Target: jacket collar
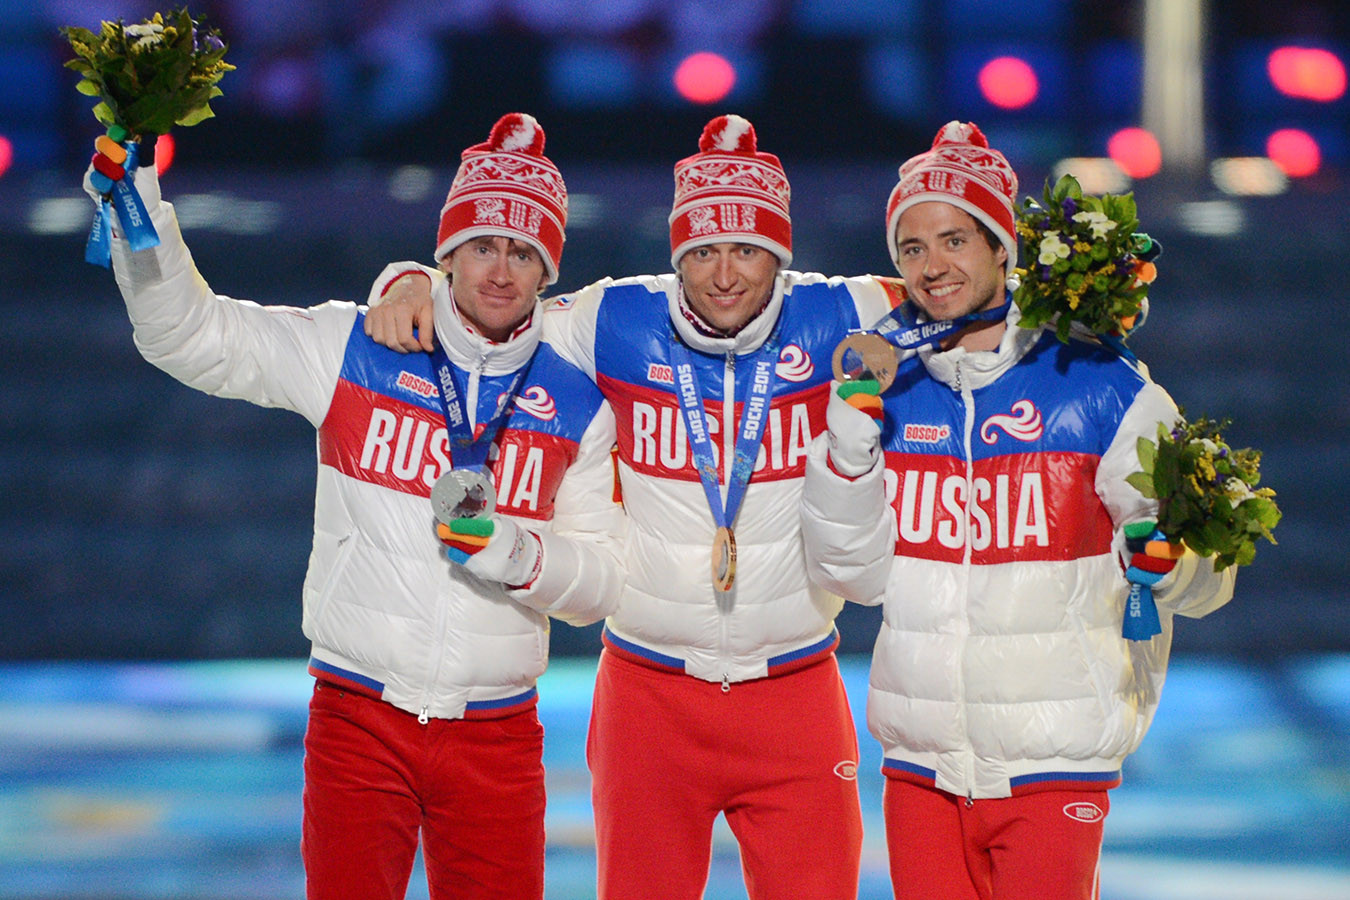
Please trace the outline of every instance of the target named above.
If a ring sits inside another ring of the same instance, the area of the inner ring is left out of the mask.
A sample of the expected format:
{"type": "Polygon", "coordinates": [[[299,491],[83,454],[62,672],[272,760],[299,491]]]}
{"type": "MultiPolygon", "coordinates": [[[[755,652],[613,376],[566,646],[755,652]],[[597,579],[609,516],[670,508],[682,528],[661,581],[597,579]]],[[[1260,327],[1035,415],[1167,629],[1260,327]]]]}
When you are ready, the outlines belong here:
{"type": "Polygon", "coordinates": [[[959,346],[943,352],[931,347],[918,349],[917,354],[934,379],[955,388],[959,365],[962,386],[973,389],[983,387],[994,382],[1015,365],[1040,339],[1045,326],[1030,329],[1020,327],[1020,309],[1014,304],[1009,307],[1005,330],[996,349],[985,351],[969,351],[959,346]]]}
{"type": "Polygon", "coordinates": [[[458,368],[472,370],[481,366],[483,375],[501,375],[516,371],[530,360],[538,345],[542,329],[542,307],[537,300],[529,321],[506,341],[500,343],[490,340],[473,330],[464,321],[454,303],[449,281],[438,278],[433,289],[433,310],[436,337],[452,363],[458,368]]]}

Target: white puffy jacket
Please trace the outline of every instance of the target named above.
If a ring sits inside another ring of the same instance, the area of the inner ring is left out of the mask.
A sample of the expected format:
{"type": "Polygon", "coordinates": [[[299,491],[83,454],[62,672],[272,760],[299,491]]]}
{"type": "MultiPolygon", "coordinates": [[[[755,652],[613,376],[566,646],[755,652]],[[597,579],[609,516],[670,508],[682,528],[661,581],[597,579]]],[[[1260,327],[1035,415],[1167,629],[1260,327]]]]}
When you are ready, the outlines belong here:
{"type": "MultiPolygon", "coordinates": [[[[595,380],[617,417],[619,475],[629,524],[624,560],[628,577],[618,609],[607,618],[604,639],[609,650],[643,664],[726,684],[790,671],[829,655],[839,641],[833,624],[843,601],[811,584],[804,568],[798,509],[807,452],[812,438],[824,430],[833,349],[849,330],[876,322],[902,295],[897,280],[871,277],[839,278],[781,270],[767,308],[733,338],[713,338],[696,329],[684,315],[677,275],[606,279],[555,300],[545,318],[545,338],[595,380]],[[715,526],[693,459],[675,391],[669,343],[672,324],[692,352],[710,432],[718,453],[719,479],[725,499],[727,471],[751,374],[751,358],[783,318],[770,410],[759,457],[733,528],[739,556],[734,587],[721,596],[712,583],[711,557],[715,526]]],[[[387,284],[416,265],[397,262],[386,269],[371,291],[372,305],[387,284]]],[[[433,270],[421,269],[435,281],[441,277],[433,270]]]]}
{"type": "Polygon", "coordinates": [[[831,468],[824,439],[813,445],[802,506],[810,574],[825,587],[864,604],[885,603],[873,659],[868,704],[868,727],[884,748],[886,774],[978,800],[1055,787],[1111,787],[1119,783],[1121,762],[1139,744],[1150,725],[1164,681],[1174,615],[1203,616],[1232,598],[1234,569],[1215,574],[1211,561],[1188,553],[1155,589],[1163,632],[1148,641],[1125,641],[1120,633],[1128,587],[1122,573],[1123,525],[1154,517],[1156,506],[1124,481],[1137,469],[1136,438],[1156,438],[1157,423],[1175,421],[1178,411],[1166,393],[1137,368],[1092,341],[1059,342],[1049,329],[1021,329],[1015,308],[997,351],[923,351],[905,362],[885,399],[884,460],[853,481],[831,468]]]}
{"type": "Polygon", "coordinates": [[[489,416],[500,390],[539,347],[539,355],[501,434],[493,473],[498,482],[499,510],[541,535],[544,568],[530,589],[511,591],[472,576],[446,558],[436,536],[428,495],[434,479],[451,465],[444,423],[427,354],[401,355],[375,345],[363,334],[357,305],[334,301],[308,309],[270,306],[215,295],[193,265],[170,204],[157,202],[158,190],[143,169],[136,174],[162,242],[159,247],[131,254],[123,240],[113,240],[114,269],[134,327],[135,344],[146,359],[191,387],[213,394],[297,411],[319,430],[314,542],[303,591],[303,631],[312,643],[311,671],[425,717],[488,717],[506,714],[535,702],[535,682],[547,664],[549,614],[577,624],[599,620],[613,608],[624,576],[613,552],[623,528],[622,512],[613,501],[613,416],[583,375],[539,343],[542,316],[536,312],[528,329],[504,344],[488,342],[461,325],[443,283],[436,299],[438,337],[464,378],[470,415],[489,416]]]}

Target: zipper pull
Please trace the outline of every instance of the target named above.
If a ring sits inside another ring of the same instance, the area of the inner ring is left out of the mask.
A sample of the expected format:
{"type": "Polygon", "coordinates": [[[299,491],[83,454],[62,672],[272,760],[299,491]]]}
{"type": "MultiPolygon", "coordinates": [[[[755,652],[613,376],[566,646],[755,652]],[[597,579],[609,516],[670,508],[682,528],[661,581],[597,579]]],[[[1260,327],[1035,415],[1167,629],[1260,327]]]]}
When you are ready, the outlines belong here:
{"type": "Polygon", "coordinates": [[[424,725],[428,724],[429,720],[428,710],[428,706],[424,705],[421,710],[418,716],[418,720],[419,724],[424,725]]]}
{"type": "Polygon", "coordinates": [[[721,685],[721,689],[724,694],[730,692],[730,687],[729,674],[725,673],[721,685]]]}
{"type": "Polygon", "coordinates": [[[973,797],[972,793],[968,793],[965,799],[965,807],[968,809],[973,808],[973,797]]]}

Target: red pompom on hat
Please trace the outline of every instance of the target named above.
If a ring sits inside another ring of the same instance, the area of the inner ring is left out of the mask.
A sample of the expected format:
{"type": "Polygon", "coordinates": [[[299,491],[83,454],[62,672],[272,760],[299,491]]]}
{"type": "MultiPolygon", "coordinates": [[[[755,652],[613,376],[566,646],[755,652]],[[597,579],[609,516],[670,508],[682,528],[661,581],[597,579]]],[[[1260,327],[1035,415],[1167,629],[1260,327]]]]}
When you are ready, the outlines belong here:
{"type": "Polygon", "coordinates": [[[528,114],[512,113],[497,120],[487,141],[467,148],[441,211],[435,258],[438,262],[465,241],[484,236],[502,236],[518,239],[536,248],[542,255],[549,285],[556,282],[565,236],[568,191],[557,167],[543,153],[546,135],[535,119],[528,114]]]}
{"type": "Polygon", "coordinates": [[[669,218],[673,267],[677,268],[680,257],[694,247],[723,242],[744,243],[761,247],[775,254],[784,267],[791,263],[790,186],[778,157],[758,151],[754,125],[739,115],[717,116],[705,126],[699,142],[700,152],[678,162],[674,167],[675,189],[673,208],[669,218]]]}
{"type": "Polygon", "coordinates": [[[894,262],[899,267],[896,230],[901,214],[912,205],[928,201],[947,202],[967,212],[992,230],[1009,254],[1005,272],[1010,274],[1015,266],[1018,254],[1014,209],[1018,183],[1016,175],[1003,154],[989,146],[988,140],[975,124],[951,121],[939,131],[930,150],[906,161],[899,169],[899,181],[891,193],[887,205],[887,243],[894,262]]]}

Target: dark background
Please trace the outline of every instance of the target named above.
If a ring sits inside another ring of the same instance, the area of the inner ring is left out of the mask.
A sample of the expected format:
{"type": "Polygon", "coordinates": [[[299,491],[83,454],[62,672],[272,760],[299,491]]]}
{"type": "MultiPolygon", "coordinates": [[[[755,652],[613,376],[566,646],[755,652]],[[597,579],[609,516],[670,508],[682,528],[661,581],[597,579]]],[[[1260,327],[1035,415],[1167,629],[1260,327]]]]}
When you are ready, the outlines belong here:
{"type": "MultiPolygon", "coordinates": [[[[305,306],[333,297],[360,300],[386,260],[430,257],[440,205],[463,147],[482,140],[500,113],[520,109],[538,116],[573,198],[561,290],[605,276],[667,271],[672,162],[695,151],[701,125],[719,112],[740,112],[756,124],[761,148],[782,156],[793,186],[794,268],[840,273],[893,272],[883,244],[883,207],[900,161],[924,149],[948,119],[976,120],[1020,171],[1023,194],[1036,193],[1062,157],[1104,156],[1107,136],[1140,120],[1142,3],[963,0],[685,0],[491,0],[267,3],[238,0],[191,5],[224,32],[236,70],[225,77],[214,120],[176,132],[176,161],[163,180],[201,270],[220,294],[305,306]],[[992,55],[1017,54],[1037,67],[1042,92],[1026,109],[1004,112],[981,98],[973,75],[992,55]],[[738,68],[738,84],[724,101],[705,106],[678,99],[669,78],[678,60],[701,49],[722,53],[738,68]]],[[[183,387],[139,359],[112,275],[81,260],[92,207],[78,185],[98,126],[62,62],[70,55],[56,27],[147,15],[150,3],[0,1],[0,133],[14,149],[0,182],[0,659],[271,657],[304,655],[299,598],[312,527],[315,438],[301,417],[208,397],[183,387]]],[[[1178,649],[1260,657],[1350,648],[1345,527],[1350,400],[1344,347],[1348,331],[1350,100],[1316,103],[1276,95],[1265,72],[1265,56],[1278,44],[1324,47],[1349,60],[1346,4],[1295,0],[1282,4],[1210,3],[1206,50],[1206,149],[1210,158],[1259,155],[1274,128],[1301,127],[1321,143],[1322,169],[1273,197],[1226,197],[1207,176],[1164,172],[1133,183],[1145,228],[1165,244],[1149,322],[1131,344],[1188,413],[1232,418],[1231,443],[1258,447],[1286,519],[1239,579],[1235,602],[1206,621],[1178,623],[1178,649]]],[[[840,621],[847,651],[869,650],[877,613],[850,607],[840,621]]],[[[555,653],[594,653],[595,630],[555,626],[555,653]]]]}

